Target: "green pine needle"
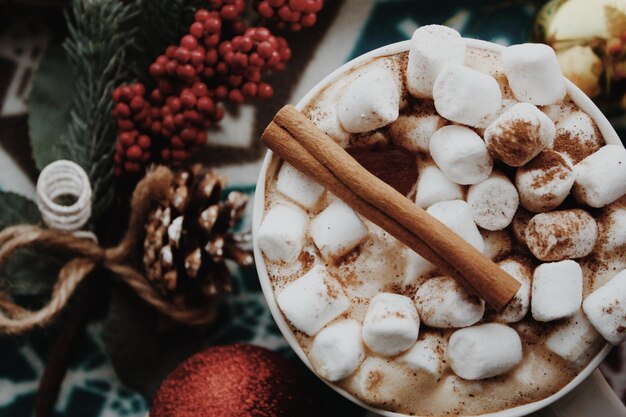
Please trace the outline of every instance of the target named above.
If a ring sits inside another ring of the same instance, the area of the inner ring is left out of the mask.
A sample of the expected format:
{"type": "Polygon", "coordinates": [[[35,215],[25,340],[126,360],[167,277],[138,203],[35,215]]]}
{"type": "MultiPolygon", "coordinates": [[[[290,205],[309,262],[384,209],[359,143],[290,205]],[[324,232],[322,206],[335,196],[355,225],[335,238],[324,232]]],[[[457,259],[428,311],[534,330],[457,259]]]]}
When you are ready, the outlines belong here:
{"type": "Polygon", "coordinates": [[[93,214],[95,219],[104,212],[114,199],[113,172],[113,156],[117,133],[115,123],[111,114],[113,105],[111,95],[114,88],[127,81],[131,76],[129,61],[131,49],[136,43],[137,31],[131,22],[140,12],[138,1],[125,3],[113,0],[73,0],[71,12],[67,14],[69,36],[63,44],[74,76],[74,88],[72,104],[71,119],[67,132],[62,135],[59,146],[61,153],[82,166],[88,172],[94,192],[93,203],[93,214]]]}

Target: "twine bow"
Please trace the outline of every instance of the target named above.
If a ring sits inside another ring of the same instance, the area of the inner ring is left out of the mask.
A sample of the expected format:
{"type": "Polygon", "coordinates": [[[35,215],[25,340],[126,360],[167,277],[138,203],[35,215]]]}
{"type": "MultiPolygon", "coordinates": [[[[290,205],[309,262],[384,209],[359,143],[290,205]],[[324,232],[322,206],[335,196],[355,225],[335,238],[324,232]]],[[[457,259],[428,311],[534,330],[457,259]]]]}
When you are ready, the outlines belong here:
{"type": "Polygon", "coordinates": [[[141,273],[131,265],[131,257],[143,232],[143,227],[150,209],[157,203],[167,198],[173,175],[169,168],[159,167],[148,173],[137,186],[132,196],[131,213],[127,233],[116,247],[104,248],[93,241],[82,239],[67,232],[47,229],[31,225],[20,225],[9,227],[0,232],[0,270],[6,260],[17,250],[31,247],[52,248],[57,252],[75,256],[60,269],[49,302],[38,311],[31,311],[14,304],[5,293],[0,292],[0,332],[11,334],[22,334],[34,328],[46,326],[60,313],[80,283],[97,268],[104,268],[110,271],[120,280],[129,286],[144,300],[162,313],[177,321],[190,325],[206,324],[212,321],[216,312],[215,303],[199,308],[180,307],[161,295],[141,273]]]}

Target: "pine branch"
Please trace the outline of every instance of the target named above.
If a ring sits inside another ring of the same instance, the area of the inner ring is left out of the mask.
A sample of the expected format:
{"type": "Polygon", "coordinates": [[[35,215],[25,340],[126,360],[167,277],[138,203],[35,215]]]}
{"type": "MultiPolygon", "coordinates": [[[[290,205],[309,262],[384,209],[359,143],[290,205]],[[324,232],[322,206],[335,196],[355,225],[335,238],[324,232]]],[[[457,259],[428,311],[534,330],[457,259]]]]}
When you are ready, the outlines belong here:
{"type": "Polygon", "coordinates": [[[114,88],[130,78],[129,53],[136,40],[137,32],[131,22],[139,13],[138,2],[124,2],[108,0],[73,0],[71,11],[67,16],[69,36],[63,44],[74,76],[74,90],[72,103],[71,120],[67,131],[60,139],[61,154],[78,163],[88,172],[94,191],[93,214],[96,218],[108,207],[114,198],[113,175],[113,155],[116,138],[116,126],[111,116],[112,106],[111,93],[114,88]]]}

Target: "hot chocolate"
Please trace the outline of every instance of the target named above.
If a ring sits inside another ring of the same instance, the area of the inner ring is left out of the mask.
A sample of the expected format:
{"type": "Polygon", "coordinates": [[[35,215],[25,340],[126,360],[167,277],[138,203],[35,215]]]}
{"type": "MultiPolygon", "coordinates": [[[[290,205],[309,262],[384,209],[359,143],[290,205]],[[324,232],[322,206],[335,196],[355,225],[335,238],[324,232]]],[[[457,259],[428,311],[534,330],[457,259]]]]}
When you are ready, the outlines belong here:
{"type": "Polygon", "coordinates": [[[626,259],[626,150],[606,144],[592,120],[569,99],[553,53],[539,44],[510,47],[502,54],[468,47],[456,32],[440,26],[427,26],[416,31],[409,52],[373,59],[348,72],[322,91],[303,112],[355,157],[370,161],[375,157],[396,159],[370,167],[384,167],[380,178],[403,185],[394,187],[489,257],[522,284],[519,291],[503,312],[496,312],[428,262],[288,164],[274,157],[266,178],[265,213],[255,239],[265,261],[278,305],[318,375],[375,407],[412,415],[480,415],[544,399],[566,385],[603,345],[605,337],[614,344],[624,339],[625,313],[619,302],[626,293],[626,259]],[[405,154],[413,155],[418,174],[415,180],[414,165],[405,154]],[[399,175],[388,174],[396,162],[399,175]]]}

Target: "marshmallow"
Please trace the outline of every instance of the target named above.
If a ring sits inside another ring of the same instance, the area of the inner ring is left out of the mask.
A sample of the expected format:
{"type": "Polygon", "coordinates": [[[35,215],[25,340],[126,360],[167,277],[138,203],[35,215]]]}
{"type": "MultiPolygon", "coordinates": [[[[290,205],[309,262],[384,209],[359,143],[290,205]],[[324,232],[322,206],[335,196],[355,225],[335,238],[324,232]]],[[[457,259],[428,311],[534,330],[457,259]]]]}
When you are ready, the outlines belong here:
{"type": "Polygon", "coordinates": [[[522,346],[520,338],[516,331],[506,325],[494,323],[490,323],[458,330],[451,335],[447,354],[450,366],[455,373],[462,378],[470,380],[478,380],[503,374],[514,368],[522,359],[522,346]]]}
{"type": "Polygon", "coordinates": [[[482,229],[480,232],[484,242],[485,247],[483,251],[484,254],[491,259],[500,258],[511,252],[513,248],[513,243],[509,230],[495,231],[491,231],[482,229]]]}
{"type": "Polygon", "coordinates": [[[563,100],[566,94],[565,81],[557,59],[554,50],[545,44],[526,44],[509,46],[501,54],[502,67],[514,95],[517,101],[531,103],[537,105],[546,105],[555,104],[563,100]]]}
{"type": "MultiPolygon", "coordinates": [[[[333,139],[337,143],[344,148],[348,147],[350,143],[350,134],[342,126],[339,120],[337,107],[332,105],[325,105],[312,108],[308,116],[314,123],[317,127],[333,139]]],[[[339,100],[337,93],[327,99],[334,101],[339,100]]]]}
{"type": "Polygon", "coordinates": [[[520,243],[526,247],[525,231],[528,224],[533,217],[534,216],[523,208],[519,208],[513,219],[511,226],[512,231],[514,236],[518,243],[520,243]]]}
{"type": "Polygon", "coordinates": [[[457,31],[445,26],[433,25],[419,27],[414,33],[411,40],[406,76],[407,88],[411,95],[421,98],[433,98],[433,86],[436,79],[447,64],[463,64],[465,57],[465,42],[457,31]]]}
{"type": "Polygon", "coordinates": [[[363,72],[346,86],[337,103],[337,112],[339,121],[345,130],[351,133],[360,133],[374,130],[392,123],[398,118],[400,95],[394,73],[385,67],[377,67],[363,72]]]}
{"type": "Polygon", "coordinates": [[[576,111],[568,114],[556,124],[556,139],[552,144],[551,148],[569,157],[573,164],[576,164],[599,149],[603,144],[603,140],[592,118],[582,111],[576,111]]]}
{"type": "Polygon", "coordinates": [[[417,183],[415,199],[415,203],[420,207],[425,209],[436,203],[441,201],[460,200],[464,198],[463,188],[459,185],[449,180],[441,170],[436,165],[428,165],[420,171],[417,183]]]}
{"type": "Polygon", "coordinates": [[[621,248],[626,248],[626,207],[622,206],[608,207],[607,211],[601,218],[598,225],[600,230],[598,239],[599,249],[606,253],[610,253],[621,248]]]}
{"type": "Polygon", "coordinates": [[[521,285],[519,289],[513,298],[502,312],[498,316],[499,321],[506,323],[512,323],[520,321],[525,317],[529,310],[530,298],[531,271],[529,267],[520,261],[513,259],[508,259],[498,263],[499,267],[517,280],[521,285]]]}
{"type": "Polygon", "coordinates": [[[533,212],[543,212],[555,209],[564,201],[569,194],[575,179],[572,165],[569,159],[557,152],[550,150],[544,150],[528,164],[518,169],[515,178],[515,182],[520,198],[521,205],[526,209],[533,212]]]}
{"type": "Polygon", "coordinates": [[[489,178],[477,184],[471,185],[468,190],[467,197],[467,202],[471,208],[474,220],[477,225],[485,229],[492,231],[501,230],[507,227],[511,223],[519,204],[519,198],[518,193],[515,187],[509,179],[500,173],[494,172],[489,178]]]}
{"type": "Polygon", "coordinates": [[[396,361],[374,356],[368,356],[354,375],[348,380],[351,387],[359,398],[369,404],[376,405],[384,405],[385,407],[398,406],[403,403],[403,400],[407,401],[415,395],[416,387],[410,386],[416,382],[416,376],[407,372],[406,368],[396,361]]]}
{"type": "Polygon", "coordinates": [[[441,116],[449,120],[474,127],[487,127],[492,120],[497,116],[502,104],[502,96],[500,88],[497,82],[493,77],[461,65],[453,64],[444,68],[435,81],[433,91],[434,104],[437,111],[441,116]]]}
{"type": "Polygon", "coordinates": [[[380,293],[371,299],[363,322],[362,333],[363,340],[370,350],[380,355],[389,356],[397,355],[411,347],[417,340],[420,322],[416,309],[411,299],[401,295],[389,293],[380,293]]]}
{"type": "Polygon", "coordinates": [[[536,268],[533,275],[531,311],[534,319],[538,321],[544,322],[573,316],[580,308],[582,300],[582,290],[583,284],[582,271],[578,263],[570,260],[557,262],[542,264],[536,268]]]}
{"type": "Polygon", "coordinates": [[[423,115],[402,115],[393,123],[389,127],[389,132],[393,143],[415,153],[420,152],[424,153],[428,152],[430,139],[434,132],[444,126],[445,120],[436,114],[425,114],[423,115]]]}
{"type": "Polygon", "coordinates": [[[452,278],[444,276],[429,279],[422,284],[417,291],[415,297],[415,302],[420,318],[425,325],[438,328],[456,328],[469,326],[479,321],[483,316],[485,309],[485,304],[483,300],[469,293],[458,283],[452,278]]]}
{"type": "Polygon", "coordinates": [[[361,341],[361,326],[359,322],[351,320],[343,320],[330,325],[317,334],[312,344],[309,355],[314,368],[319,375],[324,379],[330,381],[338,381],[344,379],[355,371],[363,361],[365,357],[364,347],[361,341]]]}
{"type": "Polygon", "coordinates": [[[284,162],[278,174],[276,184],[276,189],[282,194],[307,209],[311,209],[315,207],[324,191],[324,187],[319,184],[302,173],[289,164],[284,162]]]}
{"type": "Polygon", "coordinates": [[[420,255],[409,248],[405,249],[406,264],[403,282],[404,287],[415,284],[421,278],[426,274],[436,269],[434,265],[420,255]]]}
{"type": "Polygon", "coordinates": [[[525,241],[531,252],[539,259],[543,261],[557,261],[570,258],[581,258],[592,252],[597,239],[597,226],[594,218],[582,209],[572,209],[538,214],[533,217],[525,229],[525,241]]]}
{"type": "Polygon", "coordinates": [[[566,360],[571,362],[580,368],[588,364],[590,359],[597,353],[602,344],[602,339],[584,314],[582,309],[579,309],[574,316],[570,318],[563,324],[559,326],[546,338],[545,343],[546,348],[566,360]]]}
{"type": "Polygon", "coordinates": [[[443,344],[436,336],[427,335],[425,338],[417,342],[404,354],[399,359],[410,369],[414,371],[422,371],[438,378],[441,373],[443,365],[442,351],[443,349],[443,344]]]}
{"type": "Polygon", "coordinates": [[[574,166],[575,182],[573,188],[573,195],[580,202],[596,208],[602,207],[615,201],[626,194],[626,150],[623,146],[617,145],[606,145],[574,166]]]}
{"type": "Polygon", "coordinates": [[[433,159],[439,167],[450,180],[458,184],[474,184],[483,181],[491,174],[493,162],[482,139],[473,131],[467,128],[453,125],[443,127],[434,133],[430,141],[430,152],[433,159]]]}
{"type": "Polygon", "coordinates": [[[323,266],[317,265],[301,277],[285,287],[277,296],[277,303],[285,316],[294,327],[310,336],[314,335],[327,324],[348,309],[350,304],[338,281],[330,275],[323,266]]]}
{"type": "Polygon", "coordinates": [[[606,340],[615,345],[620,343],[626,340],[626,268],[602,286],[594,291],[584,300],[583,309],[588,319],[594,327],[606,340]]]}
{"type": "Polygon", "coordinates": [[[484,248],[484,241],[474,222],[472,210],[468,204],[461,200],[454,200],[450,201],[444,201],[434,204],[427,209],[427,213],[431,215],[443,223],[458,235],[480,251],[483,252],[484,248]]]}
{"type": "Polygon", "coordinates": [[[340,200],[335,200],[325,209],[310,222],[310,234],[316,246],[325,258],[336,259],[345,255],[356,247],[367,235],[367,228],[363,222],[353,209],[340,200]]]}
{"type": "Polygon", "coordinates": [[[268,259],[275,262],[279,261],[290,262],[295,260],[302,250],[304,243],[308,216],[301,210],[294,207],[289,207],[281,205],[276,205],[267,212],[262,222],[257,234],[257,242],[259,247],[268,259]]]}
{"type": "Polygon", "coordinates": [[[555,126],[551,119],[532,104],[520,103],[512,107],[493,122],[486,130],[484,136],[487,147],[492,155],[508,165],[518,167],[527,163],[554,141],[556,131],[555,126]]]}

